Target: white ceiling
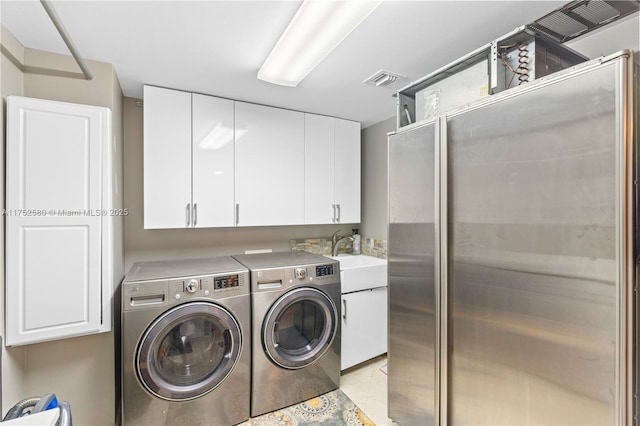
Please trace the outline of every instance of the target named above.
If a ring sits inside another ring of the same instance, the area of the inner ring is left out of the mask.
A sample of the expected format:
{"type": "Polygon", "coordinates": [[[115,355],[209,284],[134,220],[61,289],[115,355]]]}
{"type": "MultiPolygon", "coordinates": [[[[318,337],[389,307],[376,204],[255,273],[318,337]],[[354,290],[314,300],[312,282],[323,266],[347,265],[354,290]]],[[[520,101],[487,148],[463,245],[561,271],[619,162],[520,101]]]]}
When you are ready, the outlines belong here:
{"type": "MultiPolygon", "coordinates": [[[[504,34],[519,26],[529,23],[567,3],[562,1],[385,1],[296,88],[276,86],[256,79],[257,71],[299,6],[297,1],[54,1],[54,6],[81,54],[85,58],[114,64],[125,96],[141,99],[143,83],[362,121],[363,128],[395,115],[395,100],[391,95],[398,89],[504,34]],[[381,68],[409,77],[385,88],[363,85],[362,81],[381,68]]],[[[25,47],[68,54],[68,50],[39,2],[35,0],[10,1],[2,0],[0,4],[0,21],[25,47]]]]}

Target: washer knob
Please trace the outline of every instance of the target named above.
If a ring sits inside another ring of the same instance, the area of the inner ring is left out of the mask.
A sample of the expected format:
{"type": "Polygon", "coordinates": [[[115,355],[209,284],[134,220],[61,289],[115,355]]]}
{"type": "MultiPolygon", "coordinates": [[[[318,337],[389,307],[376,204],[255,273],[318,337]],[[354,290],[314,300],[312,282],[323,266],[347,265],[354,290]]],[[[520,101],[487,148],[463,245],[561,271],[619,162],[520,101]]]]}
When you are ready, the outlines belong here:
{"type": "Polygon", "coordinates": [[[306,277],[306,268],[296,268],[294,272],[296,278],[301,279],[307,278],[306,277]]]}
{"type": "Polygon", "coordinates": [[[190,293],[191,294],[195,293],[199,288],[199,284],[198,280],[193,279],[189,281],[185,288],[186,292],[190,293]]]}

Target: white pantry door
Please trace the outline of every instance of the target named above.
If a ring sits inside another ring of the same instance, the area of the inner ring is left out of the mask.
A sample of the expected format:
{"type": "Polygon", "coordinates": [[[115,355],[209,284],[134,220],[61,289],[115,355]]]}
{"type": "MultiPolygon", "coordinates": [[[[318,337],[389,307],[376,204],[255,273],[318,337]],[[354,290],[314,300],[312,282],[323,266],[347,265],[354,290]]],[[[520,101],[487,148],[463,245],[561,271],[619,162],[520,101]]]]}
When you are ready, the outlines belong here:
{"type": "Polygon", "coordinates": [[[101,224],[104,213],[102,209],[102,151],[104,144],[109,144],[110,110],[104,108],[17,97],[8,97],[6,164],[6,341],[7,345],[19,345],[99,332],[102,324],[101,224]]]}

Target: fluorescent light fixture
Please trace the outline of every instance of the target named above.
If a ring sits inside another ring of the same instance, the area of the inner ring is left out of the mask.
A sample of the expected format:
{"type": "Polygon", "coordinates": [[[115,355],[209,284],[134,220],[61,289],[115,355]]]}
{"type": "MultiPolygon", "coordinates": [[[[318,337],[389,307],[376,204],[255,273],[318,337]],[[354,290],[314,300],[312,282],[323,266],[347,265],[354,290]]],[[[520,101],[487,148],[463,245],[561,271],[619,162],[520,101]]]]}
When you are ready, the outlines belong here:
{"type": "Polygon", "coordinates": [[[278,85],[295,87],[338,45],[361,23],[367,18],[370,13],[378,7],[381,1],[369,0],[305,0],[258,72],[257,78],[278,85]]]}

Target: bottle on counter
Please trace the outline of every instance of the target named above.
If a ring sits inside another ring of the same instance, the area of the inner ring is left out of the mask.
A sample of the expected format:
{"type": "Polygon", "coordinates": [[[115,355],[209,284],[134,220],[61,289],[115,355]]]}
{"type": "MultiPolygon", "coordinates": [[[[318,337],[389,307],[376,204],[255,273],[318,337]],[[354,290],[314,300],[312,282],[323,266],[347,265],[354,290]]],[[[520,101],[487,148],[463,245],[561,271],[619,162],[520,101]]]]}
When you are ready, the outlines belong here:
{"type": "Polygon", "coordinates": [[[352,229],[353,235],[354,240],[352,244],[352,254],[355,255],[359,255],[361,252],[361,237],[358,232],[360,230],[356,229],[352,229]]]}

